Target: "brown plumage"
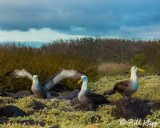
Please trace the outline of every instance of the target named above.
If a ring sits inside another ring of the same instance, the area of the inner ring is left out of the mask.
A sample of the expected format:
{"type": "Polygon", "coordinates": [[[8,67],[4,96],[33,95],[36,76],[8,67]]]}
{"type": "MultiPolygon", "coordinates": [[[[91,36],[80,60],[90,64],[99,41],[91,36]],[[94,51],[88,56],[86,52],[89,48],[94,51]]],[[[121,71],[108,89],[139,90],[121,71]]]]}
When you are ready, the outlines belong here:
{"type": "Polygon", "coordinates": [[[131,89],[132,82],[129,80],[125,80],[127,81],[121,81],[115,84],[114,88],[103,93],[106,95],[111,95],[116,93],[116,92],[120,93],[124,98],[125,96],[129,97],[137,90],[131,89]]]}
{"type": "Polygon", "coordinates": [[[109,101],[102,95],[94,93],[89,91],[87,86],[88,82],[88,80],[87,76],[83,75],[82,77],[81,75],[81,80],[79,81],[83,81],[82,85],[81,90],[78,95],[78,98],[82,105],[83,103],[84,105],[89,107],[91,111],[92,110],[95,109],[95,106],[101,104],[109,103],[109,101]]]}
{"type": "Polygon", "coordinates": [[[132,84],[131,81],[127,80],[125,81],[123,81],[116,83],[113,89],[114,91],[119,93],[124,96],[131,96],[131,93],[126,93],[127,88],[132,84]]]}
{"type": "Polygon", "coordinates": [[[138,89],[138,82],[136,74],[137,70],[143,72],[145,71],[142,69],[136,68],[138,67],[134,66],[131,68],[131,76],[129,80],[121,81],[115,84],[115,85],[112,90],[109,90],[103,93],[106,95],[111,95],[117,92],[121,94],[123,97],[126,96],[130,98],[132,94],[136,92],[138,89]]]}
{"type": "Polygon", "coordinates": [[[107,98],[102,95],[91,92],[88,92],[85,96],[92,100],[92,102],[96,105],[106,103],[110,102],[106,99],[107,98]]]}

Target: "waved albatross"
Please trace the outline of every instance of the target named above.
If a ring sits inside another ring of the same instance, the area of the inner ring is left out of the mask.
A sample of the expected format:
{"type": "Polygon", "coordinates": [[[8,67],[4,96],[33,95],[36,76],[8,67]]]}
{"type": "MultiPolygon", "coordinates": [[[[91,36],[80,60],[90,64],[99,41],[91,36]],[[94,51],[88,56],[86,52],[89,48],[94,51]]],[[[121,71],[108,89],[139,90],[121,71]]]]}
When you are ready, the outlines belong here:
{"type": "Polygon", "coordinates": [[[49,91],[58,83],[63,79],[68,78],[79,79],[83,74],[83,73],[72,69],[70,70],[63,69],[59,72],[54,75],[48,79],[48,80],[41,84],[38,79],[38,76],[36,75],[32,75],[27,71],[25,69],[19,70],[20,69],[16,69],[14,70],[9,72],[4,75],[7,76],[15,78],[27,78],[31,80],[32,82],[31,90],[34,95],[39,98],[44,98],[44,99],[48,97],[50,95],[49,91]]]}
{"type": "Polygon", "coordinates": [[[79,91],[78,98],[81,103],[82,104],[88,107],[89,107],[90,110],[93,110],[94,109],[96,105],[100,104],[109,103],[109,101],[102,95],[91,92],[88,90],[88,79],[86,75],[82,75],[80,80],[77,82],[80,83],[83,81],[80,92],[79,91]]]}
{"type": "Polygon", "coordinates": [[[136,67],[137,66],[133,66],[131,69],[131,75],[129,80],[121,81],[115,84],[114,88],[111,90],[106,91],[104,94],[107,95],[111,95],[116,93],[116,92],[120,93],[123,97],[127,96],[125,97],[129,97],[129,101],[130,101],[131,95],[137,91],[138,89],[139,84],[138,83],[137,74],[136,76],[137,71],[142,72],[144,72],[144,70],[136,67]]]}

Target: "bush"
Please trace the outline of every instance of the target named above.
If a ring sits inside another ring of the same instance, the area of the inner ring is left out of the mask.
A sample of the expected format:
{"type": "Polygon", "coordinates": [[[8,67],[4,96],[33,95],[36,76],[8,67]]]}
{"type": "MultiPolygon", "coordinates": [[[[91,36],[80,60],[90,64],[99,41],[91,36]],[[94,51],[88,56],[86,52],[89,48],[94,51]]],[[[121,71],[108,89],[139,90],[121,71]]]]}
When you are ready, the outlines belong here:
{"type": "MultiPolygon", "coordinates": [[[[40,77],[40,81],[43,82],[47,79],[49,78],[61,69],[73,69],[81,71],[89,75],[90,80],[96,79],[97,75],[96,67],[94,63],[90,61],[91,62],[88,62],[85,57],[81,56],[76,58],[72,56],[67,54],[63,54],[59,53],[55,54],[38,49],[27,47],[21,47],[11,46],[7,45],[0,48],[0,59],[1,57],[0,65],[1,69],[0,73],[1,79],[0,87],[1,91],[9,91],[13,92],[18,91],[24,89],[29,89],[30,91],[31,85],[31,81],[26,78],[27,79],[19,79],[7,78],[3,75],[7,72],[16,69],[20,69],[24,68],[34,75],[35,74],[36,74],[40,77]]],[[[74,88],[78,88],[76,87],[80,85],[75,86],[75,81],[68,80],[67,83],[69,83],[69,87],[74,88]]]]}
{"type": "MultiPolygon", "coordinates": [[[[22,45],[17,46],[13,44],[1,45],[0,48],[0,91],[13,91],[11,92],[18,91],[24,89],[30,89],[31,85],[30,81],[26,79],[15,79],[7,78],[3,75],[9,71],[17,68],[21,69],[24,68],[33,74],[36,74],[40,76],[40,81],[43,82],[61,69],[73,69],[81,71],[88,75],[90,81],[96,81],[101,73],[105,75],[106,73],[111,74],[118,74],[126,71],[128,67],[128,63],[132,62],[131,65],[136,65],[141,67],[146,68],[149,73],[160,73],[160,41],[137,41],[121,39],[112,39],[90,38],[80,38],[82,39],[68,40],[59,40],[49,44],[45,45],[40,48],[33,48],[22,45]]],[[[70,88],[80,88],[80,85],[76,85],[77,81],[70,80],[66,80],[70,88]]]]}

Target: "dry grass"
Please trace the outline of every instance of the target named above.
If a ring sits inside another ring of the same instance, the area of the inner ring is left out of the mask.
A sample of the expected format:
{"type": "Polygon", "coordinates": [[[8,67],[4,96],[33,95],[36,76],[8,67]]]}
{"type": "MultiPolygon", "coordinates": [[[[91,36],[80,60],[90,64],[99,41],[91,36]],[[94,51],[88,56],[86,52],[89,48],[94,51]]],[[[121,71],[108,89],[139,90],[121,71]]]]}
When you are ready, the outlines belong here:
{"type": "Polygon", "coordinates": [[[97,68],[99,72],[110,74],[120,73],[125,72],[130,70],[127,70],[131,67],[130,66],[129,64],[119,63],[121,64],[115,63],[108,63],[104,62],[100,64],[99,64],[97,68]]]}

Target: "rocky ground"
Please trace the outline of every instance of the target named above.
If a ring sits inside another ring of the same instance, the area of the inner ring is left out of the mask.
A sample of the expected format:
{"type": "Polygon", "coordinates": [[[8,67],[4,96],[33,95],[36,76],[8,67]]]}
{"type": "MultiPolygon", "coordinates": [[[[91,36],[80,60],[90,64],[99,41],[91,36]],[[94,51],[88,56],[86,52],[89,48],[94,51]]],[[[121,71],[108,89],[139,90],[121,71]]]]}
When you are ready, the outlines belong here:
{"type": "MultiPolygon", "coordinates": [[[[97,107],[96,111],[85,111],[84,106],[79,104],[75,104],[70,100],[77,96],[79,90],[76,90],[71,93],[67,92],[59,93],[55,98],[47,99],[49,100],[38,99],[31,95],[30,91],[25,91],[19,92],[15,94],[6,92],[0,93],[0,127],[3,128],[26,128],[38,128],[42,127],[51,128],[63,128],[67,127],[78,128],[88,128],[97,127],[106,128],[110,127],[111,128],[125,128],[132,127],[136,128],[141,127],[155,127],[159,128],[160,126],[160,76],[147,76],[139,78],[139,90],[133,96],[130,103],[127,98],[122,98],[122,96],[118,94],[113,95],[107,98],[112,102],[110,104],[102,105],[97,107]]],[[[96,82],[95,83],[91,82],[89,84],[90,89],[98,93],[103,94],[107,90],[111,89],[114,85],[117,82],[128,78],[128,76],[107,76],[103,77],[96,82]]],[[[79,103],[76,99],[74,103],[79,103]]]]}

